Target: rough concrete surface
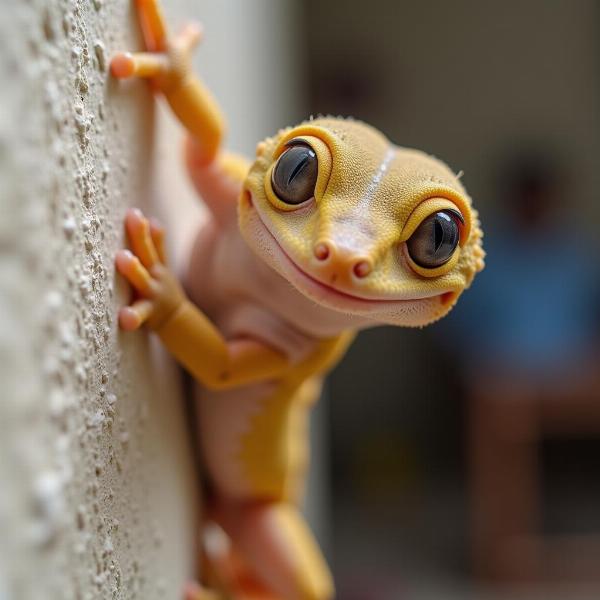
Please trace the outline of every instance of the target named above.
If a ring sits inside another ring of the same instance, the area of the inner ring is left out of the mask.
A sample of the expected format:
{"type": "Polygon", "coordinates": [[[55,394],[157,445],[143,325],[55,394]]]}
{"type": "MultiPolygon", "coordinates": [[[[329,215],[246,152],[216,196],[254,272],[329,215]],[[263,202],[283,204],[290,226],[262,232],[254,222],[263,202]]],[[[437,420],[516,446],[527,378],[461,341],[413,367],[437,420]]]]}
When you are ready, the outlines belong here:
{"type": "Polygon", "coordinates": [[[0,596],[1,600],[115,598],[179,598],[182,583],[195,569],[196,484],[181,403],[178,374],[144,333],[129,335],[118,332],[115,310],[128,299],[128,290],[113,270],[114,253],[123,243],[122,217],[128,205],[148,206],[146,187],[151,178],[153,100],[143,82],[120,84],[110,79],[106,70],[111,51],[140,46],[135,18],[130,2],[101,0],[29,0],[3,4],[0,20],[0,163],[2,185],[0,195],[0,370],[2,386],[0,405],[0,596]]]}

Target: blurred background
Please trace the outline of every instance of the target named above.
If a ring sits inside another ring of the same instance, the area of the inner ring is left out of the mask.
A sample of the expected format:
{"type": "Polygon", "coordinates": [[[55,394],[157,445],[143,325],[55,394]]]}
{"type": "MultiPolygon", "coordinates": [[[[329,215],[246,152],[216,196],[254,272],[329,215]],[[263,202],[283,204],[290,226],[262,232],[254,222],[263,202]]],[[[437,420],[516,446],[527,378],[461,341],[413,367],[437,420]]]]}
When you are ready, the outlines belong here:
{"type": "Polygon", "coordinates": [[[414,2],[339,0],[302,3],[301,40],[310,113],[350,115],[375,125],[399,145],[420,148],[447,161],[456,172],[464,171],[463,181],[479,210],[484,229],[487,267],[448,318],[424,331],[384,327],[361,333],[350,353],[329,379],[326,413],[331,449],[330,527],[324,535],[342,599],[506,597],[599,598],[600,562],[600,266],[598,254],[600,123],[600,4],[594,1],[536,0],[513,2],[463,0],[414,2]]]}
{"type": "MultiPolygon", "coordinates": [[[[163,0],[173,29],[189,18],[204,21],[207,33],[195,65],[222,105],[230,123],[229,148],[252,155],[257,141],[312,114],[350,115],[380,128],[395,144],[422,149],[445,160],[462,179],[481,215],[488,264],[446,320],[422,330],[383,327],[363,332],[329,380],[313,421],[313,464],[306,509],[333,569],[340,600],[589,600],[600,598],[600,265],[598,259],[600,212],[600,3],[596,0],[326,0],[163,0]]],[[[127,206],[135,205],[166,220],[175,257],[181,262],[201,216],[200,204],[188,184],[179,150],[183,132],[141,81],[117,83],[107,73],[108,58],[117,50],[142,48],[132,0],[37,0],[7,4],[0,26],[0,69],[7,84],[0,91],[0,162],[3,191],[0,224],[0,377],[5,395],[0,403],[0,522],[0,598],[171,598],[194,571],[197,498],[176,377],[164,376],[165,356],[153,357],[146,333],[130,338],[118,333],[114,315],[128,293],[114,278],[114,252],[123,245],[122,217],[127,206]]]]}

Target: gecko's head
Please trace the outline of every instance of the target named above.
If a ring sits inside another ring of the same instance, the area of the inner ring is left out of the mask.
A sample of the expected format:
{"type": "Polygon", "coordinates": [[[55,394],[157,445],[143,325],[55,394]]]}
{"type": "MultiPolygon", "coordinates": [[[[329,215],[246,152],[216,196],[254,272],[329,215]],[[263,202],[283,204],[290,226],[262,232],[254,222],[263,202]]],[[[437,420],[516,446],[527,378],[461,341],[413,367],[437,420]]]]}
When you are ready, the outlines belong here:
{"type": "Polygon", "coordinates": [[[373,322],[412,326],[425,325],[445,315],[483,265],[482,232],[468,196],[458,179],[446,165],[424,153],[395,146],[376,130],[361,122],[335,118],[319,118],[282,131],[257,146],[257,157],[245,181],[239,209],[241,231],[251,248],[300,292],[317,303],[337,311],[362,316],[373,322]]]}

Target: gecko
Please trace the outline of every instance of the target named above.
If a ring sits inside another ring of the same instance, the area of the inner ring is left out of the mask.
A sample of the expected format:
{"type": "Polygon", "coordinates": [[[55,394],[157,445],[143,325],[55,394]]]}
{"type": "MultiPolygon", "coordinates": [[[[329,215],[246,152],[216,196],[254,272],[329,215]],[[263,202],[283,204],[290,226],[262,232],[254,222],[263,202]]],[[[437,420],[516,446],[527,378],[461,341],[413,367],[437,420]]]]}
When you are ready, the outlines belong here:
{"type": "Polygon", "coordinates": [[[299,507],[309,455],[307,435],[309,410],[319,396],[323,379],[342,357],[358,331],[381,324],[422,327],[446,315],[485,264],[479,217],[459,178],[445,163],[423,152],[395,145],[370,125],[348,118],[318,117],[284,129],[257,144],[254,161],[227,153],[222,147],[226,122],[214,97],[191,68],[191,55],[202,36],[201,26],[191,23],[174,36],[169,32],[158,0],[135,0],[145,46],[145,52],[120,52],[111,59],[111,72],[115,78],[143,77],[164,97],[188,133],[184,155],[191,180],[209,210],[209,218],[199,228],[181,282],[165,262],[165,228],[136,209],[129,209],[124,220],[130,248],[117,251],[116,268],[134,288],[133,301],[119,310],[119,327],[130,332],[146,325],[197,382],[198,432],[210,495],[209,516],[225,533],[227,544],[212,556],[211,588],[190,581],[185,590],[186,600],[217,598],[277,598],[283,600],[326,600],[334,597],[334,580],[299,507]]]}

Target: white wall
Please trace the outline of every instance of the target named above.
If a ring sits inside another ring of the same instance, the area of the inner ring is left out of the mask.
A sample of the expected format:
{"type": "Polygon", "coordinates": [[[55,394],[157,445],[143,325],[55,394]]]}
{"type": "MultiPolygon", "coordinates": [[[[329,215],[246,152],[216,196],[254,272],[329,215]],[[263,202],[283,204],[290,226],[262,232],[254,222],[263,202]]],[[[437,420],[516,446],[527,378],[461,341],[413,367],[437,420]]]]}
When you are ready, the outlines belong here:
{"type": "MultiPolygon", "coordinates": [[[[122,219],[126,206],[137,205],[152,213],[183,215],[185,189],[174,147],[180,143],[171,123],[161,128],[156,148],[152,98],[143,82],[116,83],[107,76],[106,63],[116,49],[141,47],[133,8],[124,0],[35,0],[4,4],[0,24],[0,181],[0,381],[0,599],[4,599],[178,598],[181,583],[194,572],[198,498],[177,373],[145,333],[121,334],[114,315],[129,293],[114,273],[113,254],[123,243],[122,219]],[[181,183],[182,198],[172,196],[181,183]]],[[[187,15],[205,20],[208,36],[197,64],[229,114],[232,148],[252,152],[255,142],[288,122],[293,105],[289,83],[294,58],[288,51],[288,1],[167,1],[170,18],[177,24],[187,15]]],[[[186,235],[170,228],[171,239],[182,240],[186,235]]]]}

